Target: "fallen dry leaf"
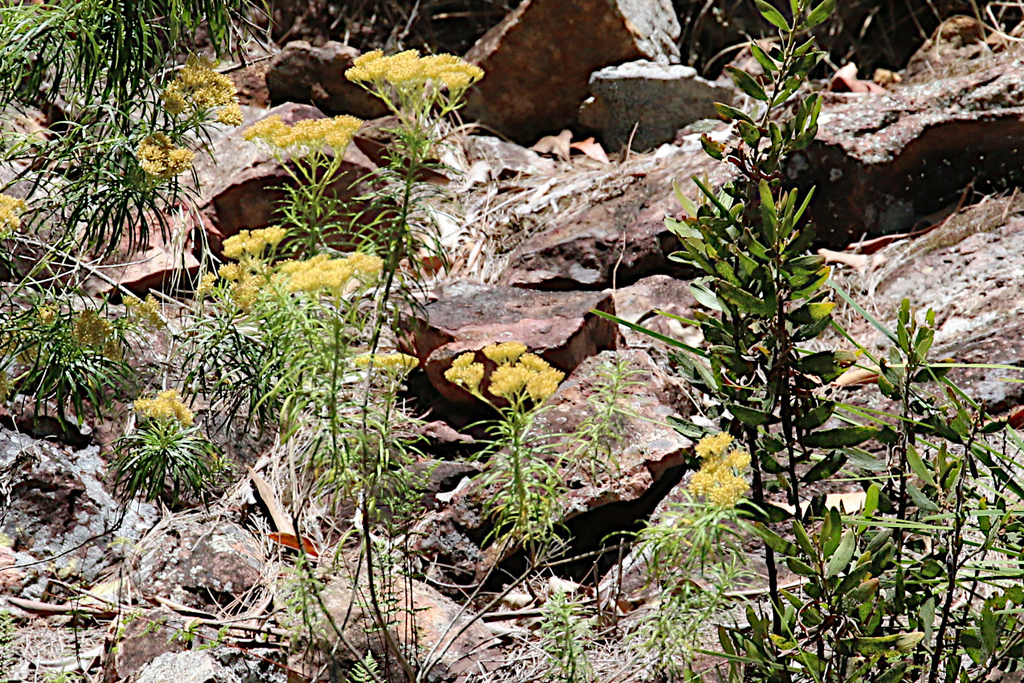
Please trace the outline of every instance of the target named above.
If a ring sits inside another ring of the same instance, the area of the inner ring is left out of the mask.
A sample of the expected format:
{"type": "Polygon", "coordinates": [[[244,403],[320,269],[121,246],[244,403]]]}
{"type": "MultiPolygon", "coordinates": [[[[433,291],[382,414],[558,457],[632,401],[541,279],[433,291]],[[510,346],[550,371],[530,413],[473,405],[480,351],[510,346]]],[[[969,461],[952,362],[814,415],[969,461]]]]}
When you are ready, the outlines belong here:
{"type": "Polygon", "coordinates": [[[1008,422],[1009,426],[1015,429],[1020,429],[1024,428],[1024,407],[1019,407],[1009,415],[1008,422]]]}
{"type": "Polygon", "coordinates": [[[590,158],[602,163],[606,164],[610,163],[609,159],[602,146],[592,137],[585,140],[570,144],[570,148],[578,150],[590,158]]]}
{"type": "Polygon", "coordinates": [[[553,154],[565,161],[569,160],[571,154],[570,150],[572,139],[572,132],[566,129],[562,131],[556,136],[549,135],[543,137],[534,144],[530,149],[540,154],[553,154]]]}
{"type": "Polygon", "coordinates": [[[873,81],[864,81],[857,78],[857,67],[855,63],[850,62],[836,71],[829,85],[829,90],[836,92],[869,93],[886,93],[885,89],[873,81]]]}
{"type": "Polygon", "coordinates": [[[839,493],[827,494],[825,504],[825,509],[834,508],[847,514],[853,514],[863,510],[866,499],[866,491],[854,491],[847,493],[839,493]]]}
{"type": "Polygon", "coordinates": [[[250,467],[249,472],[256,489],[267,508],[273,522],[278,530],[284,534],[290,535],[294,535],[294,528],[291,521],[282,509],[273,490],[267,481],[250,467]]]}
{"type": "Polygon", "coordinates": [[[880,375],[877,371],[865,368],[858,367],[854,367],[847,370],[830,384],[837,387],[856,386],[871,384],[875,383],[880,375]]]}
{"type": "MultiPolygon", "coordinates": [[[[299,539],[296,535],[288,533],[267,533],[269,539],[286,547],[295,550],[299,550],[299,539]]],[[[314,559],[319,557],[319,551],[316,545],[304,536],[301,540],[303,550],[314,559]]]]}
{"type": "Polygon", "coordinates": [[[853,268],[860,273],[869,271],[881,265],[886,261],[885,257],[878,255],[871,255],[855,253],[835,251],[823,248],[818,250],[818,254],[824,257],[827,263],[836,263],[849,266],[853,268]]]}

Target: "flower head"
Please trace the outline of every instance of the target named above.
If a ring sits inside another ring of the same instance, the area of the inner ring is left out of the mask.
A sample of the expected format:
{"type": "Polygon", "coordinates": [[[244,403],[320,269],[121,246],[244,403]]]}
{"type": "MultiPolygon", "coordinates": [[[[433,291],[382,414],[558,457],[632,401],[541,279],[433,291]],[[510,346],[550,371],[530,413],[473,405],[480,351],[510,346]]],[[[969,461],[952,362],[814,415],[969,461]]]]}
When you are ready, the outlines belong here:
{"type": "Polygon", "coordinates": [[[93,310],[85,310],[78,314],[75,318],[71,333],[72,338],[79,346],[93,348],[102,348],[113,334],[113,324],[93,310]]]}
{"type": "Polygon", "coordinates": [[[292,156],[302,156],[311,152],[321,150],[326,146],[332,148],[336,156],[342,154],[361,125],[361,120],[351,116],[344,115],[331,118],[311,119],[301,120],[290,126],[284,123],[279,116],[273,116],[258,122],[245,131],[244,138],[249,141],[261,143],[274,150],[288,153],[292,156]]]}
{"type": "Polygon", "coordinates": [[[176,115],[189,111],[194,112],[205,112],[218,108],[217,120],[228,125],[241,125],[242,115],[235,86],[231,79],[214,70],[212,61],[199,57],[191,56],[175,78],[163,91],[164,108],[169,114],[176,115]]]}
{"type": "Polygon", "coordinates": [[[484,355],[489,359],[499,365],[513,363],[527,350],[526,345],[519,342],[505,342],[497,344],[491,344],[483,349],[484,355]]]}
{"type": "Polygon", "coordinates": [[[164,321],[161,316],[159,303],[150,293],[143,302],[136,297],[129,297],[125,299],[125,306],[141,323],[143,327],[149,330],[157,330],[164,326],[164,321]]]}
{"type": "Polygon", "coordinates": [[[212,292],[217,279],[217,274],[210,272],[206,272],[202,276],[198,285],[195,290],[195,296],[200,298],[212,292]]]}
{"type": "Polygon", "coordinates": [[[286,229],[279,227],[270,227],[260,230],[242,230],[237,234],[226,239],[223,244],[223,253],[227,258],[238,259],[245,255],[260,256],[266,247],[275,247],[283,240],[287,233],[286,229]]]}
{"type": "Polygon", "coordinates": [[[137,156],[143,170],[150,176],[159,180],[166,180],[174,177],[190,169],[194,159],[195,153],[185,148],[177,146],[164,133],[156,133],[142,140],[137,150],[137,156]]]}
{"type": "Polygon", "coordinates": [[[741,474],[750,467],[751,459],[749,453],[741,448],[729,449],[733,442],[733,438],[725,432],[711,436],[706,436],[697,444],[696,453],[702,458],[701,469],[694,474],[689,485],[690,491],[697,495],[703,495],[714,505],[720,507],[733,507],[749,489],[749,484],[741,474]]]}
{"type": "Polygon", "coordinates": [[[27,205],[24,200],[0,194],[0,239],[5,239],[9,237],[21,227],[21,216],[27,209],[27,205]]]}
{"type": "Polygon", "coordinates": [[[346,78],[353,82],[379,86],[386,84],[399,89],[408,89],[422,86],[431,81],[437,89],[446,88],[452,92],[460,92],[483,77],[484,73],[480,67],[471,64],[454,55],[444,54],[420,57],[418,50],[408,50],[386,57],[379,49],[356,58],[352,67],[345,72],[346,78]]]}
{"type": "Polygon", "coordinates": [[[135,401],[134,406],[137,413],[143,417],[158,421],[175,421],[186,427],[191,426],[194,422],[193,412],[185,405],[176,389],[160,391],[154,399],[140,399],[135,401]]]}
{"type": "Polygon", "coordinates": [[[475,361],[475,353],[467,352],[456,358],[449,369],[444,374],[446,380],[469,391],[475,395],[479,395],[479,386],[485,374],[485,369],[483,364],[475,361]]]}
{"type": "Polygon", "coordinates": [[[287,261],[278,268],[278,277],[284,281],[287,290],[291,292],[309,292],[325,290],[335,293],[342,293],[346,288],[375,281],[383,266],[383,261],[378,257],[360,252],[356,252],[343,258],[331,259],[327,254],[320,254],[304,261],[287,261]]]}
{"type": "Polygon", "coordinates": [[[399,372],[404,375],[416,368],[419,364],[419,359],[411,355],[400,353],[394,353],[392,354],[367,354],[355,357],[353,360],[357,367],[366,368],[371,366],[378,368],[399,372]]]}
{"type": "Polygon", "coordinates": [[[491,374],[489,389],[490,393],[501,398],[511,399],[525,388],[535,374],[523,365],[518,363],[514,365],[501,365],[491,374]]]}

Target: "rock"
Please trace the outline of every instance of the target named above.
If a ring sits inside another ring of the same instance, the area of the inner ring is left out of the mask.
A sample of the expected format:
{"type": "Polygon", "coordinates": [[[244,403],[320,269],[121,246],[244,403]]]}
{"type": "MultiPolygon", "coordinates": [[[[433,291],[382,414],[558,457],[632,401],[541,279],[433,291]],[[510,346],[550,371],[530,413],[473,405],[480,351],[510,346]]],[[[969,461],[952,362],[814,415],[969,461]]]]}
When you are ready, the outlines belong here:
{"type": "MultiPolygon", "coordinates": [[[[106,478],[105,466],[96,446],[75,451],[0,428],[0,532],[10,541],[19,565],[44,560],[69,573],[93,582],[101,570],[120,560],[127,544],[115,540],[137,541],[157,520],[157,511],[153,505],[134,503],[124,508],[105,490],[102,483],[106,478]]],[[[46,571],[46,565],[35,563],[25,573],[21,596],[35,598],[49,584],[40,573],[46,571]]]]}
{"type": "MultiPolygon", "coordinates": [[[[554,452],[565,452],[568,444],[556,435],[577,433],[582,423],[599,409],[597,397],[611,367],[622,363],[626,378],[619,405],[629,410],[617,417],[614,433],[620,437],[599,445],[594,453],[598,478],[593,478],[594,468],[586,455],[561,472],[569,487],[559,509],[564,511],[560,520],[568,530],[573,552],[584,553],[599,547],[609,533],[625,531],[650,514],[661,498],[681,478],[684,465],[688,464],[693,443],[666,423],[670,416],[686,417],[693,411],[684,386],[659,369],[644,350],[605,351],[582,362],[560,386],[536,420],[536,440],[541,443],[550,435],[554,452]]],[[[444,508],[427,516],[415,527],[419,551],[466,573],[443,577],[443,581],[460,581],[481,580],[494,563],[503,559],[494,555],[494,546],[484,551],[477,545],[491,531],[488,520],[482,517],[483,500],[490,494],[477,479],[453,494],[444,508]]]]}
{"type": "Polygon", "coordinates": [[[210,652],[200,651],[170,652],[161,655],[148,664],[138,675],[134,683],[238,683],[239,680],[217,662],[210,652]]]}
{"type": "Polygon", "coordinates": [[[190,607],[201,609],[214,605],[226,606],[259,584],[265,560],[259,544],[246,529],[222,519],[193,517],[177,518],[151,532],[140,544],[131,577],[136,589],[146,597],[159,596],[190,607]]]}
{"type": "Polygon", "coordinates": [[[645,276],[662,273],[685,277],[692,274],[692,270],[669,259],[669,255],[681,248],[678,239],[665,227],[664,218],[680,211],[673,189],[673,182],[678,180],[680,188],[691,197],[696,197],[696,188],[688,180],[691,176],[708,172],[712,187],[720,185],[732,172],[723,164],[715,163],[701,151],[698,144],[697,149],[668,156],[639,180],[626,188],[622,194],[591,206],[578,215],[527,239],[510,254],[501,282],[515,286],[551,290],[578,289],[601,289],[630,284],[645,276]]]}
{"type": "MultiPolygon", "coordinates": [[[[618,317],[627,322],[639,324],[656,333],[682,341],[692,346],[699,346],[704,338],[698,327],[685,324],[668,316],[660,315],[658,311],[683,318],[692,319],[694,310],[699,307],[690,290],[690,281],[679,280],[665,275],[655,275],[643,279],[632,285],[613,291],[616,313],[618,317]]],[[[665,345],[649,336],[621,325],[620,331],[627,346],[646,348],[653,352],[664,352],[665,345]]]]}
{"type": "Polygon", "coordinates": [[[466,55],[466,59],[482,67],[487,75],[467,94],[466,116],[522,144],[531,144],[543,134],[558,131],[575,123],[580,105],[586,97],[589,77],[593,71],[613,64],[644,58],[663,63],[678,61],[676,42],[681,29],[670,0],[524,0],[519,6],[482,37],[466,55]]]}
{"type": "Polygon", "coordinates": [[[733,95],[732,90],[698,77],[695,69],[685,66],[656,64],[644,59],[598,70],[591,75],[589,87],[590,97],[580,106],[579,123],[599,131],[606,147],[614,151],[632,142],[631,148],[636,151],[646,151],[673,140],[677,130],[697,120],[717,117],[713,104],[719,102],[731,104],[733,95]]]}
{"type": "Polygon", "coordinates": [[[952,70],[971,69],[970,61],[985,53],[988,49],[985,43],[986,27],[973,16],[957,15],[944,20],[931,36],[909,59],[905,72],[905,77],[908,82],[927,82],[933,80],[937,72],[948,76],[952,70]]]}
{"type": "Polygon", "coordinates": [[[584,292],[540,292],[460,281],[443,284],[437,291],[437,300],[417,310],[409,324],[413,335],[404,341],[404,351],[419,357],[432,384],[446,399],[459,403],[476,404],[479,400],[446,380],[443,375],[455,357],[466,352],[479,350],[493,342],[518,341],[559,369],[569,373],[585,359],[616,345],[616,325],[592,313],[592,308],[614,314],[612,298],[608,293],[584,292]]]}
{"type": "MultiPolygon", "coordinates": [[[[390,591],[386,584],[376,586],[382,592],[381,603],[392,606],[392,633],[395,641],[409,647],[418,646],[420,653],[437,653],[439,660],[431,671],[428,680],[447,680],[470,671],[487,670],[491,662],[497,661],[497,653],[491,648],[498,643],[489,628],[480,621],[470,623],[470,617],[461,606],[420,581],[403,579],[391,582],[390,591]],[[408,642],[409,634],[415,634],[415,642],[408,642]]],[[[335,578],[328,583],[321,596],[326,613],[361,657],[368,651],[380,655],[382,641],[369,603],[367,583],[363,574],[357,590],[353,579],[346,577],[335,578]]],[[[337,639],[332,628],[323,628],[329,640],[337,639]]],[[[343,646],[336,650],[346,658],[354,655],[343,646]]]]}
{"type": "Polygon", "coordinates": [[[490,136],[469,136],[466,145],[469,161],[474,164],[484,163],[488,171],[487,177],[491,179],[502,179],[521,174],[552,173],[556,170],[554,162],[541,156],[536,152],[511,142],[504,141],[490,136]]]}
{"type": "Polygon", "coordinates": [[[258,60],[250,63],[243,68],[232,71],[228,73],[238,92],[239,100],[242,105],[266,108],[272,106],[266,80],[266,74],[270,67],[270,60],[258,60]]]}
{"type": "Polygon", "coordinates": [[[1008,53],[976,61],[976,72],[933,81],[927,84],[895,85],[889,94],[826,94],[816,142],[790,157],[785,171],[788,182],[804,191],[816,186],[816,196],[809,210],[822,246],[844,246],[862,237],[909,231],[917,226],[934,224],[957,206],[968,186],[978,193],[995,193],[1024,183],[1024,167],[1019,163],[1024,146],[1024,75],[1008,53]]]}
{"type": "Polygon", "coordinates": [[[161,608],[147,613],[144,618],[139,618],[126,622],[119,634],[116,648],[111,648],[104,663],[107,681],[127,681],[134,677],[150,663],[166,653],[178,653],[186,649],[182,640],[172,638],[176,632],[185,626],[185,620],[179,615],[165,608],[161,608]]]}
{"type": "Polygon", "coordinates": [[[323,111],[332,114],[348,114],[365,119],[377,118],[388,114],[387,106],[379,99],[345,78],[345,72],[359,55],[358,49],[333,41],[328,41],[320,46],[314,46],[303,40],[289,42],[271,61],[266,76],[266,83],[271,101],[275,104],[290,102],[311,103],[323,111]]]}
{"type": "MultiPolygon", "coordinates": [[[[211,153],[197,156],[195,164],[200,190],[199,205],[211,248],[219,253],[223,240],[245,229],[261,229],[276,222],[278,206],[285,196],[285,186],[292,182],[287,170],[274,158],[243,138],[245,129],[254,122],[267,116],[279,115],[286,124],[293,124],[299,120],[323,118],[325,114],[310,105],[286,104],[267,111],[244,107],[245,124],[213,140],[211,153]]],[[[377,168],[354,144],[350,144],[346,150],[339,180],[329,189],[335,197],[350,199],[365,192],[366,184],[358,182],[377,168]]]]}

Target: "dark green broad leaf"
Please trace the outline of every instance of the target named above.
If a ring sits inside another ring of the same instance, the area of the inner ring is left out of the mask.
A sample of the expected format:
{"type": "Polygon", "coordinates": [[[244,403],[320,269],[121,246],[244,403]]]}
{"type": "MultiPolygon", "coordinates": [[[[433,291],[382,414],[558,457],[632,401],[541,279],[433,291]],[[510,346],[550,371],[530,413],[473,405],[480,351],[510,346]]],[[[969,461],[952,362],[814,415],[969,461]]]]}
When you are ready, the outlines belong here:
{"type": "Polygon", "coordinates": [[[937,504],[926,496],[918,487],[913,484],[907,483],[907,492],[913,503],[920,509],[924,511],[935,513],[941,511],[937,504]]]}
{"type": "Polygon", "coordinates": [[[763,88],[757,81],[744,71],[735,67],[727,66],[726,70],[732,80],[739,89],[751,97],[759,101],[767,101],[768,97],[763,88]]]}
{"type": "Polygon", "coordinates": [[[764,0],[755,0],[757,8],[761,14],[767,21],[783,31],[789,32],[790,28],[788,23],[782,14],[770,4],[764,0]]]}
{"type": "Polygon", "coordinates": [[[796,558],[791,557],[786,560],[787,565],[793,573],[803,576],[815,576],[817,573],[814,568],[802,561],[796,558]]]}
{"type": "Polygon", "coordinates": [[[806,484],[826,479],[834,474],[838,471],[847,463],[847,455],[841,451],[832,451],[828,457],[817,463],[804,475],[803,480],[806,484]]]}
{"type": "Polygon", "coordinates": [[[920,456],[916,448],[913,444],[908,444],[906,452],[907,461],[913,472],[927,484],[933,487],[937,486],[932,474],[920,456]]]}
{"type": "Polygon", "coordinates": [[[688,438],[698,440],[709,434],[709,430],[678,417],[672,416],[668,416],[668,423],[679,433],[688,438]]]}
{"type": "Polygon", "coordinates": [[[787,314],[787,318],[792,322],[798,324],[808,324],[816,322],[830,315],[835,307],[835,302],[815,302],[804,304],[787,314]]]}
{"type": "Polygon", "coordinates": [[[822,351],[805,356],[796,361],[794,367],[797,371],[820,378],[827,383],[843,373],[845,368],[836,352],[830,351],[822,351]]]}
{"type": "Polygon", "coordinates": [[[753,119],[747,114],[740,110],[725,104],[716,102],[713,106],[720,117],[727,121],[737,120],[744,121],[750,124],[754,124],[753,119]]]}
{"type": "Polygon", "coordinates": [[[810,410],[796,418],[795,424],[798,428],[806,430],[816,429],[827,422],[834,412],[836,405],[833,401],[823,401],[820,405],[810,410]]]}
{"type": "Polygon", "coordinates": [[[703,134],[700,139],[702,147],[708,155],[717,160],[722,160],[724,157],[724,153],[725,149],[724,145],[713,140],[705,134],[703,134]]]}
{"type": "Polygon", "coordinates": [[[765,452],[760,454],[759,459],[759,463],[762,470],[770,474],[779,474],[785,471],[785,469],[778,460],[769,453],[765,452]]]}
{"type": "Polygon", "coordinates": [[[754,57],[762,67],[766,73],[771,73],[779,70],[779,63],[771,57],[755,42],[751,42],[750,47],[754,57]]]}
{"type": "Polygon", "coordinates": [[[859,445],[875,436],[879,431],[877,427],[861,426],[846,427],[820,431],[809,434],[804,438],[804,444],[811,447],[828,448],[840,448],[859,445]]]}
{"type": "Polygon", "coordinates": [[[843,639],[840,643],[844,650],[864,655],[881,654],[888,652],[911,652],[923,639],[925,633],[918,631],[875,637],[862,637],[843,639]]]}
{"type": "Polygon", "coordinates": [[[792,339],[796,344],[819,336],[825,328],[829,326],[832,320],[831,317],[825,317],[818,321],[807,325],[800,326],[793,332],[792,339]]]}
{"type": "Polygon", "coordinates": [[[714,292],[711,291],[703,281],[695,281],[690,284],[690,290],[696,300],[704,306],[712,310],[721,311],[722,307],[714,292]]]}
{"type": "Polygon", "coordinates": [[[759,521],[754,527],[756,532],[772,550],[788,557],[795,557],[799,555],[799,548],[794,544],[786,540],[763,525],[759,521]]]}
{"type": "Polygon", "coordinates": [[[773,297],[766,299],[756,297],[738,287],[726,282],[720,282],[717,287],[719,295],[728,302],[746,312],[764,318],[770,318],[775,314],[776,302],[773,297]]]}
{"type": "Polygon", "coordinates": [[[817,558],[817,552],[805,527],[800,521],[796,520],[793,523],[794,536],[797,542],[807,557],[816,560],[817,558]]]}
{"type": "Polygon", "coordinates": [[[874,679],[874,683],[899,683],[905,679],[906,671],[908,667],[908,663],[903,662],[895,665],[878,675],[874,679]]]}
{"type": "Polygon", "coordinates": [[[849,461],[851,465],[871,472],[877,472],[884,471],[887,467],[885,462],[877,458],[867,451],[859,448],[848,448],[846,451],[849,456],[849,461]]]}
{"type": "Polygon", "coordinates": [[[813,9],[808,16],[805,25],[808,29],[814,27],[824,22],[833,12],[836,6],[836,0],[823,0],[820,4],[813,9]]]}
{"type": "Polygon", "coordinates": [[[827,565],[825,574],[826,578],[831,578],[837,576],[841,572],[846,569],[852,559],[854,551],[856,548],[856,536],[853,528],[846,530],[843,534],[840,542],[836,550],[830,557],[827,565]]]}
{"type": "Polygon", "coordinates": [[[792,518],[792,514],[787,510],[766,502],[758,505],[746,499],[742,499],[736,506],[737,510],[746,518],[759,523],[776,523],[785,521],[792,518]]]}
{"type": "Polygon", "coordinates": [[[756,126],[745,121],[739,120],[738,125],[740,135],[744,142],[751,147],[756,147],[762,137],[760,129],[756,126]]]}
{"type": "Polygon", "coordinates": [[[750,426],[762,426],[773,422],[777,422],[778,418],[769,413],[762,411],[734,404],[728,404],[726,408],[741,422],[750,426]]]}

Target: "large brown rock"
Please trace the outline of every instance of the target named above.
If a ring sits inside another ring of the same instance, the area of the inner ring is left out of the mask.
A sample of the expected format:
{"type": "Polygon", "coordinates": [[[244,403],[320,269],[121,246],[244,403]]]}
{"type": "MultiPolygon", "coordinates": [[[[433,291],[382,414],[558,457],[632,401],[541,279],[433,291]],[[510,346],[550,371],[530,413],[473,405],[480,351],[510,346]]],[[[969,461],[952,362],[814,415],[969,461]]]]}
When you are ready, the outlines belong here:
{"type": "Polygon", "coordinates": [[[818,138],[809,148],[790,157],[786,170],[787,181],[804,190],[816,186],[816,196],[809,210],[822,244],[843,246],[862,237],[909,231],[917,226],[931,224],[956,207],[969,185],[976,194],[998,192],[1024,183],[1024,166],[1020,162],[1024,144],[1024,73],[1016,66],[1023,51],[1016,47],[1002,55],[976,61],[974,72],[928,82],[894,87],[889,94],[828,93],[820,116],[818,138]]]}
{"type": "Polygon", "coordinates": [[[593,313],[592,308],[614,314],[613,298],[608,293],[590,292],[537,292],[502,286],[485,285],[466,281],[453,281],[439,288],[436,301],[418,310],[411,322],[412,335],[404,341],[405,351],[419,357],[433,386],[446,398],[454,402],[474,404],[478,399],[444,379],[444,374],[456,356],[466,352],[477,352],[493,342],[518,341],[559,369],[570,373],[586,358],[616,346],[617,333],[615,324],[593,313]]]}
{"type": "Polygon", "coordinates": [[[673,182],[677,181],[686,194],[696,197],[696,188],[689,180],[691,176],[707,172],[713,186],[724,182],[731,172],[725,165],[712,161],[697,146],[697,150],[683,151],[666,158],[618,196],[591,206],[579,214],[526,240],[512,252],[501,281],[512,286],[552,290],[573,289],[601,289],[629,284],[645,276],[661,273],[683,276],[692,274],[690,270],[668,257],[681,247],[678,239],[665,227],[664,218],[680,210],[673,188],[673,182]]]}
{"type": "MultiPolygon", "coordinates": [[[[245,229],[261,229],[274,223],[278,218],[278,208],[285,195],[285,187],[293,182],[288,170],[272,156],[244,138],[245,129],[254,122],[271,115],[279,115],[287,125],[301,120],[324,118],[323,112],[311,105],[285,104],[269,110],[247,109],[243,125],[213,140],[211,153],[197,157],[195,164],[199,185],[201,215],[214,251],[219,251],[223,240],[245,229]]],[[[367,187],[360,181],[377,168],[375,164],[360,151],[356,145],[350,144],[346,149],[338,180],[329,189],[332,195],[344,199],[353,199],[367,187]]]]}
{"type": "Polygon", "coordinates": [[[345,78],[345,72],[360,54],[357,49],[334,41],[328,41],[321,46],[314,46],[303,40],[289,42],[272,60],[266,75],[266,83],[271,101],[275,104],[290,102],[310,103],[331,114],[349,114],[365,119],[381,117],[389,113],[386,105],[379,99],[345,78]]]}
{"type": "Polygon", "coordinates": [[[678,61],[676,42],[681,29],[670,0],[524,0],[515,10],[482,37],[466,55],[467,59],[483,68],[486,75],[469,93],[465,111],[468,116],[520,143],[531,144],[542,134],[558,131],[575,123],[580,105],[586,97],[590,74],[597,69],[614,64],[644,58],[663,63],[678,61]]]}

